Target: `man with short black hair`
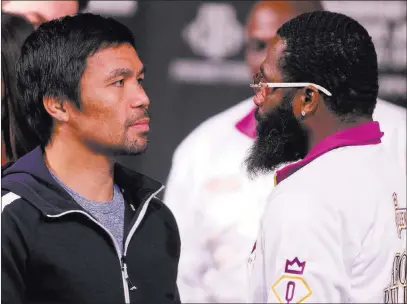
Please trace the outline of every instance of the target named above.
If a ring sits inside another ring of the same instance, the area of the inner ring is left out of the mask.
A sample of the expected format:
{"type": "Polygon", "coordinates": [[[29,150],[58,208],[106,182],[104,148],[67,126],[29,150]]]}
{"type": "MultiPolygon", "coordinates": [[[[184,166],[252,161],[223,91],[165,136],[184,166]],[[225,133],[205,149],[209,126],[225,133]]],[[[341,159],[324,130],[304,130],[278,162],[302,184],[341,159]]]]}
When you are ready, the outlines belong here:
{"type": "Polygon", "coordinates": [[[354,20],[344,15],[330,12],[314,12],[300,15],[282,25],[270,43],[266,57],[254,79],[257,128],[257,138],[247,159],[248,171],[252,176],[273,171],[283,164],[291,163],[276,172],[275,179],[277,185],[268,200],[249,264],[251,274],[250,302],[261,303],[267,302],[360,303],[398,302],[405,300],[405,271],[398,268],[406,251],[405,218],[406,202],[406,173],[381,142],[383,134],[379,124],[372,117],[378,95],[378,67],[375,47],[366,29],[354,20]]]}
{"type": "Polygon", "coordinates": [[[90,14],[81,14],[44,23],[25,40],[17,66],[17,84],[25,117],[40,140],[41,146],[2,169],[2,303],[18,304],[27,303],[178,303],[179,299],[176,283],[180,246],[180,240],[176,222],[171,212],[156,196],[163,188],[159,182],[116,164],[116,157],[122,155],[137,155],[146,151],[149,128],[149,99],[142,86],[145,70],[135,48],[134,37],[129,29],[113,19],[90,14]]]}

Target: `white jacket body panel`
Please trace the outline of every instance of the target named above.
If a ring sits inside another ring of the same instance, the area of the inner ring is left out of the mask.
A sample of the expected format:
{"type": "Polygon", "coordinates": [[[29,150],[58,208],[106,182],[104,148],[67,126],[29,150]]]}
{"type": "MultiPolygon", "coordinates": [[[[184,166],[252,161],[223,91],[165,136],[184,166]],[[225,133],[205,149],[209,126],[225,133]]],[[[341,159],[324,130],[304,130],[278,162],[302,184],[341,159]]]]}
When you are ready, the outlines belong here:
{"type": "MultiPolygon", "coordinates": [[[[248,265],[250,287],[249,302],[262,303],[290,302],[297,303],[383,303],[385,298],[385,290],[391,282],[394,258],[397,253],[405,253],[406,247],[405,229],[401,231],[401,238],[398,237],[393,193],[397,193],[399,208],[406,208],[406,175],[397,162],[388,155],[383,144],[379,145],[344,147],[330,151],[314,160],[280,183],[274,190],[269,199],[262,218],[256,248],[248,265]]],[[[401,304],[405,286],[405,281],[398,284],[399,298],[401,304]]],[[[405,271],[401,275],[405,277],[405,271]]]]}
{"type": "Polygon", "coordinates": [[[386,150],[394,156],[407,174],[407,169],[406,165],[407,159],[407,152],[406,148],[407,138],[407,109],[390,103],[378,98],[375,110],[373,115],[373,119],[379,122],[384,135],[382,141],[386,150]]]}

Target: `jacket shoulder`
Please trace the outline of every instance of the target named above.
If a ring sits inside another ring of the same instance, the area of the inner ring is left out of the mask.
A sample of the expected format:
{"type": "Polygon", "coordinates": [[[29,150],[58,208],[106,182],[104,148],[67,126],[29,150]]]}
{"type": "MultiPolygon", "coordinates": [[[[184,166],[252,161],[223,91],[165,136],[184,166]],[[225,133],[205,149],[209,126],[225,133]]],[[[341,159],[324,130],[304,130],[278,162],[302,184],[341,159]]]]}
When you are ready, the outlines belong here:
{"type": "Polygon", "coordinates": [[[153,213],[157,216],[161,218],[164,222],[168,224],[167,227],[173,230],[178,234],[179,234],[178,230],[178,226],[175,217],[169,207],[162,202],[159,198],[155,197],[151,200],[150,205],[150,207],[153,213]]]}
{"type": "Polygon", "coordinates": [[[7,210],[15,209],[16,207],[20,207],[21,204],[23,199],[18,195],[8,190],[2,189],[1,194],[1,203],[2,213],[7,206],[7,210]]]}
{"type": "Polygon", "coordinates": [[[11,217],[25,225],[29,225],[38,220],[41,212],[30,203],[28,201],[17,194],[11,191],[2,189],[1,198],[1,202],[2,220],[6,217],[11,217]]]}
{"type": "Polygon", "coordinates": [[[13,242],[18,242],[20,241],[26,244],[27,248],[31,248],[35,247],[36,233],[41,220],[41,215],[40,211],[22,197],[10,191],[2,189],[2,200],[1,204],[2,208],[1,221],[1,230],[2,238],[6,238],[13,242]]]}

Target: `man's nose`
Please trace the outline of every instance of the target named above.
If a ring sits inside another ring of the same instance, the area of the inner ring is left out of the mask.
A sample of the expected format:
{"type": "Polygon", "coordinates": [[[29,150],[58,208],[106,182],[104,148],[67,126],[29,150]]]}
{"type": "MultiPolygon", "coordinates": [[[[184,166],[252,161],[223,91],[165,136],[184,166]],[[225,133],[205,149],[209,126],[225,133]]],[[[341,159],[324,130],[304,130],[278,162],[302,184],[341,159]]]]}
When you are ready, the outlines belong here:
{"type": "Polygon", "coordinates": [[[140,87],[137,89],[137,93],[132,97],[131,103],[131,107],[133,108],[142,107],[146,108],[150,105],[150,101],[148,96],[145,91],[144,88],[140,87]]]}

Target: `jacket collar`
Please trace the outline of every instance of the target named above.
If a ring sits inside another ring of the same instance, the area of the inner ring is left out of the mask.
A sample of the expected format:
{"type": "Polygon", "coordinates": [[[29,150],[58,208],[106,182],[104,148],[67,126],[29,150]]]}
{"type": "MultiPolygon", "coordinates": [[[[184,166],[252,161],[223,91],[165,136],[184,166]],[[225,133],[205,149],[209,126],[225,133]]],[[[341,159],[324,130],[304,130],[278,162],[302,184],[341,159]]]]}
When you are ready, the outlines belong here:
{"type": "MultiPolygon", "coordinates": [[[[80,206],[71,197],[53,178],[44,162],[42,149],[38,147],[12,164],[2,167],[2,188],[13,192],[35,205],[39,209],[46,215],[53,215],[68,211],[77,210],[81,210],[80,206]]],[[[141,204],[151,195],[160,191],[164,188],[161,183],[144,175],[122,166],[116,163],[114,171],[115,182],[126,194],[134,204],[141,204]]]]}
{"type": "Polygon", "coordinates": [[[253,139],[255,139],[257,135],[256,134],[256,125],[257,123],[254,115],[256,108],[255,106],[251,111],[236,123],[235,126],[240,132],[253,139]]]}
{"type": "Polygon", "coordinates": [[[317,144],[302,160],[284,167],[276,172],[275,177],[275,184],[278,184],[282,181],[290,176],[298,170],[320,156],[336,148],[348,146],[352,146],[373,145],[381,143],[381,137],[385,134],[380,130],[380,126],[378,122],[368,122],[355,127],[343,130],[335,133],[327,137],[317,144]]]}

